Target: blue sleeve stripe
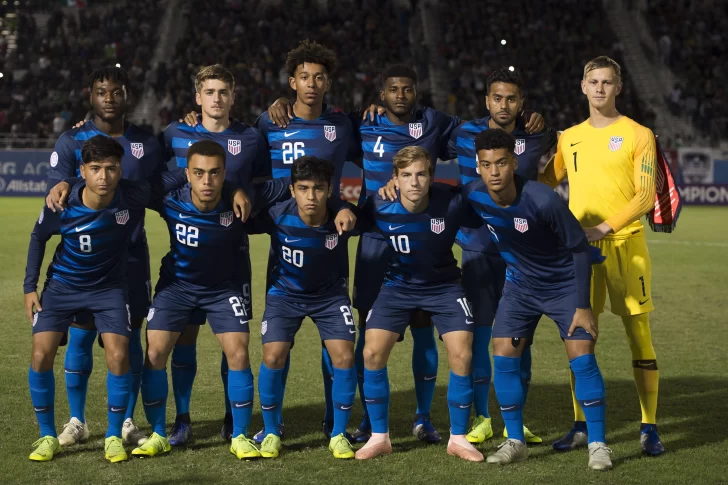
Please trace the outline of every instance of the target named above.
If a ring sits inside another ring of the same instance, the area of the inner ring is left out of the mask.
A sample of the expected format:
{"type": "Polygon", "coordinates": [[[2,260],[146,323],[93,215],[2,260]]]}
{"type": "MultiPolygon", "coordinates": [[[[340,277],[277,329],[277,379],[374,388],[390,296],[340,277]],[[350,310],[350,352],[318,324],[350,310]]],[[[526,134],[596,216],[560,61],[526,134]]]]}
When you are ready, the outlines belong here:
{"type": "Polygon", "coordinates": [[[474,152],[475,148],[474,139],[471,137],[464,137],[458,136],[456,140],[456,148],[463,149],[474,152]]]}
{"type": "Polygon", "coordinates": [[[102,133],[95,130],[89,130],[87,131],[80,131],[74,136],[74,140],[81,141],[86,141],[91,138],[102,133]]]}
{"type": "Polygon", "coordinates": [[[461,168],[466,167],[474,169],[477,167],[477,163],[475,157],[471,157],[459,154],[458,157],[458,163],[461,168]]]}
{"type": "Polygon", "coordinates": [[[186,157],[183,157],[175,156],[176,164],[178,168],[186,168],[187,166],[187,161],[186,157]]]}
{"type": "Polygon", "coordinates": [[[273,168],[272,170],[272,174],[273,178],[281,178],[290,177],[290,168],[273,168]]]}
{"type": "Polygon", "coordinates": [[[172,140],[171,145],[173,149],[182,149],[187,150],[191,144],[194,144],[197,140],[190,138],[185,138],[173,137],[172,140]]]}

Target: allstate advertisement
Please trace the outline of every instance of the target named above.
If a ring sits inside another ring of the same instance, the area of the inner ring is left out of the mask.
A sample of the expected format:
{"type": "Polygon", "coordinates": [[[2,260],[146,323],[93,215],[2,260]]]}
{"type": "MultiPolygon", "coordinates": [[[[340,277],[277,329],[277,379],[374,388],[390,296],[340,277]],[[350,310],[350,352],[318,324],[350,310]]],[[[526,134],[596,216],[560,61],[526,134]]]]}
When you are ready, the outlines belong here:
{"type": "Polygon", "coordinates": [[[47,173],[50,167],[49,162],[51,150],[0,150],[0,196],[44,196],[47,189],[47,173]]]}

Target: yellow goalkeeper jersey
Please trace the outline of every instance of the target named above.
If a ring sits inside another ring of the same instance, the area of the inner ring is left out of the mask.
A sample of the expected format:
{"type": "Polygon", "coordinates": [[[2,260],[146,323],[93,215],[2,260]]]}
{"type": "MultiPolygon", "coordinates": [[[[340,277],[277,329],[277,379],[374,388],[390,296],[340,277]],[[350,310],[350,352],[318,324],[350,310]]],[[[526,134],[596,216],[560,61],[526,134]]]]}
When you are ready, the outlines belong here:
{"type": "Polygon", "coordinates": [[[613,230],[615,238],[626,237],[643,226],[639,219],[654,207],[655,197],[656,143],[652,131],[627,117],[623,116],[615,122],[605,128],[595,128],[586,121],[564,131],[559,138],[556,154],[539,177],[539,181],[554,187],[568,174],[569,188],[569,207],[584,228],[596,226],[606,221],[613,230]]]}

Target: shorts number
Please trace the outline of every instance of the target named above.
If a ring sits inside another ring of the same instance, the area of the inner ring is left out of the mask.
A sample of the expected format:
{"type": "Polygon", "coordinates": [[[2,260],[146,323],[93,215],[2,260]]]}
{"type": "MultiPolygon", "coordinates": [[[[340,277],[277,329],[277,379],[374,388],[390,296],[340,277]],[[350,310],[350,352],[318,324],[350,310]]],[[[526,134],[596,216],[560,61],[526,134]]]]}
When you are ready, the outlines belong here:
{"type": "Polygon", "coordinates": [[[183,224],[177,224],[175,227],[176,231],[176,235],[177,241],[181,243],[190,247],[198,247],[198,243],[199,229],[193,226],[187,226],[183,224]]]}
{"type": "Polygon", "coordinates": [[[89,253],[92,251],[91,236],[89,235],[81,235],[79,239],[80,247],[81,252],[89,253]]]}
{"type": "Polygon", "coordinates": [[[378,136],[377,140],[373,149],[374,152],[379,154],[380,158],[384,156],[383,155],[385,151],[383,144],[381,143],[382,137],[383,136],[378,136]]]}
{"type": "Polygon", "coordinates": [[[642,293],[643,297],[646,297],[645,284],[644,276],[640,276],[639,279],[641,281],[641,285],[642,293]]]}
{"type": "Polygon", "coordinates": [[[457,301],[461,306],[467,318],[468,317],[473,317],[472,310],[468,301],[466,298],[458,298],[457,301]]]}
{"type": "Polygon", "coordinates": [[[391,235],[390,238],[395,251],[402,253],[410,253],[410,247],[408,237],[407,235],[397,235],[399,236],[391,235]]]}
{"type": "Polygon", "coordinates": [[[284,261],[290,264],[292,264],[298,267],[303,267],[303,250],[292,250],[286,246],[282,246],[282,252],[284,261]]]}
{"type": "Polygon", "coordinates": [[[229,302],[231,305],[236,317],[248,316],[247,315],[244,304],[240,300],[238,296],[234,296],[229,298],[229,302]]]}
{"type": "Polygon", "coordinates": [[[246,283],[247,284],[244,284],[242,289],[243,291],[243,301],[245,305],[249,305],[251,302],[251,292],[250,285],[246,283]]]}
{"type": "Polygon", "coordinates": [[[500,242],[499,241],[498,237],[493,227],[489,224],[487,224],[487,227],[495,239],[496,242],[500,242]]]}
{"type": "Polygon", "coordinates": [[[350,307],[346,305],[342,305],[340,308],[341,313],[342,312],[345,322],[346,326],[353,326],[354,322],[350,307]]]}
{"type": "Polygon", "coordinates": [[[304,148],[305,150],[305,146],[304,142],[286,142],[282,144],[282,155],[284,164],[292,164],[294,160],[295,160],[305,155],[304,148]]]}

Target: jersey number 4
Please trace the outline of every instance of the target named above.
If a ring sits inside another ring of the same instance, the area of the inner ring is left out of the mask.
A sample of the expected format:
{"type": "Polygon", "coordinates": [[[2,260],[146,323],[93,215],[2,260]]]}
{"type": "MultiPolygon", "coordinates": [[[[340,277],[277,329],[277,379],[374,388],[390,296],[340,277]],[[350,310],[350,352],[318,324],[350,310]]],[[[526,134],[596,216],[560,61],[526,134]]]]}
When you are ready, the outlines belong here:
{"type": "Polygon", "coordinates": [[[291,164],[297,159],[305,155],[305,146],[304,142],[286,142],[282,144],[282,156],[284,164],[291,164]]]}
{"type": "Polygon", "coordinates": [[[385,151],[384,145],[381,143],[382,137],[383,136],[378,136],[377,140],[373,149],[374,152],[379,154],[379,157],[382,158],[385,151]]]}

